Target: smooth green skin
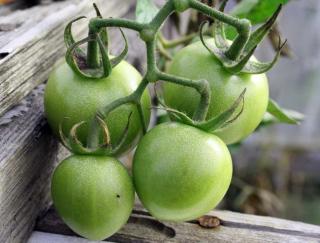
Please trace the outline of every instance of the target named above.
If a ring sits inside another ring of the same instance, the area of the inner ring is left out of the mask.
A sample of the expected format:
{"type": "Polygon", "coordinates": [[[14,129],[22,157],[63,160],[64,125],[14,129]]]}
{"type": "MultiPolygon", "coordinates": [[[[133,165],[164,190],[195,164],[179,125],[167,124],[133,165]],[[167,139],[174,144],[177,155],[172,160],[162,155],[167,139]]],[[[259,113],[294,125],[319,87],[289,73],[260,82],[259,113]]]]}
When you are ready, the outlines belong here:
{"type": "MultiPolygon", "coordinates": [[[[266,111],[268,103],[269,95],[268,81],[265,74],[254,75],[248,74],[244,74],[234,75],[226,71],[218,60],[205,48],[201,42],[197,42],[180,50],[175,56],[169,68],[168,72],[175,75],[196,80],[205,79],[209,82],[211,89],[211,99],[207,116],[206,118],[209,119],[220,114],[231,106],[239,96],[242,91],[246,88],[244,109],[239,118],[227,126],[214,132],[218,136],[226,143],[230,144],[238,142],[250,135],[257,127],[260,123],[266,111]]],[[[165,101],[168,106],[183,112],[192,117],[199,103],[200,96],[194,89],[173,84],[167,82],[163,84],[164,90],[164,97],[165,101]]],[[[214,43],[214,39],[208,39],[207,42],[214,43]]]]}
{"type": "Polygon", "coordinates": [[[174,123],[164,123],[155,127],[142,138],[135,153],[133,163],[133,178],[136,191],[142,203],[152,215],[160,220],[177,221],[183,221],[195,219],[203,215],[211,210],[221,201],[229,187],[232,176],[232,162],[230,154],[226,146],[221,139],[214,135],[184,124],[174,123]]]}
{"type": "Polygon", "coordinates": [[[67,225],[74,231],[80,235],[91,240],[103,240],[115,233],[126,223],[131,213],[134,202],[134,190],[131,178],[122,164],[112,157],[98,156],[73,155],[61,162],[55,171],[52,179],[51,190],[54,205],[59,214],[67,225]]]}
{"type": "MultiPolygon", "coordinates": [[[[133,66],[123,60],[120,64],[115,67],[109,77],[102,79],[87,79],[80,77],[72,71],[65,61],[51,72],[45,91],[44,101],[46,116],[51,127],[56,135],[59,136],[59,124],[62,123],[64,133],[68,134],[73,125],[82,121],[88,122],[79,128],[78,133],[79,138],[82,143],[86,144],[88,129],[88,125],[96,113],[99,108],[104,107],[116,99],[127,96],[134,92],[141,81],[141,76],[133,66]]],[[[119,154],[123,153],[135,146],[139,138],[142,134],[142,127],[137,109],[135,105],[126,105],[118,108],[109,114],[106,120],[111,136],[111,143],[114,145],[121,139],[127,123],[130,112],[133,112],[130,120],[130,125],[126,141],[121,148],[119,154]]],[[[146,124],[149,124],[150,114],[150,96],[146,90],[141,101],[145,117],[146,124]]]]}

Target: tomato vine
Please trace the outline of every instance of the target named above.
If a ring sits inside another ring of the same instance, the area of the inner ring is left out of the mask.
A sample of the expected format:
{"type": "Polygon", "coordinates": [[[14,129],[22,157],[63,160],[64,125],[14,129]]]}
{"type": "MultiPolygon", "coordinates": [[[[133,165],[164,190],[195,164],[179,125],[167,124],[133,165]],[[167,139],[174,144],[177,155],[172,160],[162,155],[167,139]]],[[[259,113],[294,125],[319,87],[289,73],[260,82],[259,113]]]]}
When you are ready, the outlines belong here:
{"type": "Polygon", "coordinates": [[[135,20],[119,18],[103,18],[98,8],[94,3],[97,17],[90,19],[88,27],[88,37],[76,42],[72,35],[72,23],[86,17],[80,17],[72,21],[66,26],[64,36],[67,49],[66,62],[51,73],[47,85],[44,101],[48,120],[54,131],[60,135],[62,143],[74,154],[62,162],[55,171],[52,182],[52,199],[59,213],[66,223],[76,232],[91,239],[103,239],[115,233],[127,220],[133,207],[135,189],[141,201],[151,214],[159,219],[177,221],[194,219],[204,214],[220,202],[228,189],[232,176],[232,160],[227,145],[240,141],[253,132],[261,121],[266,110],[280,121],[295,124],[299,121],[292,118],[273,101],[269,99],[268,82],[265,72],[272,68],[278,59],[283,45],[280,39],[277,53],[271,62],[263,63],[256,60],[253,55],[256,48],[273,26],[281,10],[281,5],[265,23],[253,31],[249,20],[235,17],[224,13],[227,0],[223,0],[219,9],[213,8],[197,0],[167,0],[159,11],[151,0],[139,0],[137,6],[137,13],[143,12],[146,5],[151,11],[135,20]],[[192,9],[214,19],[214,25],[206,29],[204,21],[200,27],[200,41],[189,45],[181,50],[173,57],[165,50],[189,41],[195,37],[195,32],[176,40],[168,41],[161,35],[160,29],[171,14],[192,9]],[[156,95],[163,109],[169,113],[175,122],[165,123],[155,127],[139,141],[133,160],[132,181],[126,170],[115,157],[134,147],[141,134],[147,132],[150,112],[150,99],[146,91],[148,84],[153,84],[159,80],[163,81],[163,97],[156,95]],[[147,69],[143,77],[131,65],[124,61],[128,51],[128,42],[122,28],[136,31],[145,44],[147,60],[147,69]],[[119,28],[125,43],[124,48],[118,56],[109,55],[108,27],[119,28]],[[171,67],[164,71],[158,67],[156,52],[158,48],[171,62],[171,67]],[[226,38],[225,25],[234,27],[238,34],[232,42],[226,38]],[[87,52],[83,51],[79,46],[87,43],[87,52]],[[214,38],[207,38],[207,34],[212,31],[214,38]],[[63,131],[68,131],[69,136],[65,136],[63,131]],[[81,126],[89,121],[88,126],[81,126]],[[67,124],[62,124],[65,118],[67,124]]]}
{"type": "Polygon", "coordinates": [[[221,115],[205,122],[211,95],[209,85],[206,80],[193,80],[168,74],[159,70],[157,66],[156,55],[157,40],[159,35],[159,30],[168,17],[174,12],[180,12],[190,9],[196,10],[216,20],[215,37],[216,47],[209,46],[203,37],[202,29],[204,25],[202,25],[200,35],[203,45],[214,55],[220,60],[225,69],[233,73],[245,72],[246,73],[261,73],[270,69],[278,59],[280,51],[283,46],[279,41],[279,50],[273,61],[269,63],[254,62],[249,60],[258,45],[269,31],[274,23],[281,9],[281,5],[270,19],[258,29],[254,31],[251,30],[251,24],[249,20],[234,17],[223,12],[225,6],[228,1],[223,1],[219,10],[208,6],[197,0],[186,0],[182,1],[168,0],[152,19],[146,23],[133,20],[118,18],[112,18],[104,19],[96,7],[97,17],[90,20],[89,25],[89,34],[87,38],[77,42],[74,41],[71,34],[71,29],[72,21],[68,26],[68,30],[65,34],[65,38],[69,41],[66,59],[72,69],[78,74],[87,78],[94,78],[107,77],[112,72],[112,68],[116,66],[125,56],[128,50],[127,41],[121,29],[122,28],[130,29],[139,33],[141,39],[145,42],[147,55],[147,70],[138,88],[130,95],[114,101],[105,107],[98,110],[96,116],[91,123],[87,143],[88,147],[93,148],[98,148],[100,127],[105,125],[101,125],[101,121],[111,112],[120,106],[127,104],[134,104],[137,108],[143,128],[145,134],[147,129],[140,100],[143,93],[149,83],[154,83],[159,80],[189,87],[194,89],[201,95],[199,105],[191,119],[181,112],[170,109],[167,110],[173,113],[180,121],[199,128],[205,127],[209,130],[215,128],[228,121],[235,112],[237,107],[244,103],[245,89],[240,95],[233,105],[221,115]],[[125,47],[121,54],[111,60],[109,59],[107,33],[106,29],[112,27],[119,27],[126,43],[125,47]],[[88,66],[91,70],[89,75],[79,69],[73,55],[84,56],[78,49],[78,45],[88,42],[87,54],[86,58],[88,66]],[[224,28],[224,23],[237,29],[238,35],[231,44],[225,37],[224,28]],[[98,68],[102,65],[102,71],[98,68]],[[100,55],[102,64],[100,65],[100,55]]]}

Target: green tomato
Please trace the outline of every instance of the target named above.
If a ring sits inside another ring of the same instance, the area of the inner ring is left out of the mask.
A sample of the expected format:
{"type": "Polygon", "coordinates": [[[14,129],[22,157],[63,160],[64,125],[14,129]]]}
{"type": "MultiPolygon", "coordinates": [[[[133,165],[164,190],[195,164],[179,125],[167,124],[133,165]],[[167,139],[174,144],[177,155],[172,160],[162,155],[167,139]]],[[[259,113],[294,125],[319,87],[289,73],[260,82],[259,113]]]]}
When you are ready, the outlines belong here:
{"type": "MultiPolygon", "coordinates": [[[[195,80],[205,79],[209,82],[211,89],[211,99],[207,116],[206,118],[209,119],[218,115],[229,108],[239,96],[242,91],[246,88],[244,107],[243,111],[239,118],[229,125],[214,132],[218,136],[227,144],[235,143],[245,138],[255,130],[262,120],[267,108],[269,96],[268,80],[265,74],[254,75],[250,74],[240,74],[234,75],[226,71],[218,60],[205,48],[201,42],[197,42],[180,50],[175,56],[169,68],[168,72],[174,75],[195,80]]],[[[164,88],[164,97],[165,101],[168,106],[183,112],[192,117],[199,103],[200,96],[194,89],[166,82],[163,86],[164,88]]],[[[206,41],[214,42],[213,38],[206,41]]]]}
{"type": "MultiPolygon", "coordinates": [[[[123,61],[114,68],[110,76],[102,79],[85,79],[74,73],[70,67],[65,62],[51,72],[45,91],[44,103],[46,116],[51,127],[56,135],[59,136],[59,124],[63,125],[62,129],[65,134],[68,134],[73,125],[82,121],[87,121],[79,130],[78,135],[81,142],[85,144],[87,139],[89,123],[96,113],[98,109],[103,107],[115,100],[129,95],[135,91],[141,80],[141,76],[135,68],[125,61],[123,61]]],[[[131,118],[127,138],[120,151],[122,153],[135,146],[137,141],[142,134],[142,127],[137,109],[135,105],[126,105],[118,108],[109,114],[106,120],[110,132],[112,144],[116,144],[121,138],[127,124],[129,114],[133,112],[131,118]]],[[[141,100],[146,124],[149,124],[150,112],[150,98],[147,91],[143,95],[141,100]]]]}
{"type": "Polygon", "coordinates": [[[133,208],[134,200],[134,190],[131,178],[122,164],[112,157],[98,156],[73,155],[61,162],[55,171],[52,179],[51,192],[54,205],[59,214],[67,225],[78,234],[91,240],[102,240],[110,236],[119,230],[127,221],[133,208]]]}
{"type": "Polygon", "coordinates": [[[136,191],[140,199],[143,204],[153,216],[161,220],[176,221],[182,221],[191,220],[199,217],[211,210],[221,201],[230,185],[232,174],[232,161],[228,149],[221,139],[214,135],[190,126],[178,123],[164,123],[157,126],[147,133],[141,140],[134,155],[133,166],[133,178],[136,191]]]}

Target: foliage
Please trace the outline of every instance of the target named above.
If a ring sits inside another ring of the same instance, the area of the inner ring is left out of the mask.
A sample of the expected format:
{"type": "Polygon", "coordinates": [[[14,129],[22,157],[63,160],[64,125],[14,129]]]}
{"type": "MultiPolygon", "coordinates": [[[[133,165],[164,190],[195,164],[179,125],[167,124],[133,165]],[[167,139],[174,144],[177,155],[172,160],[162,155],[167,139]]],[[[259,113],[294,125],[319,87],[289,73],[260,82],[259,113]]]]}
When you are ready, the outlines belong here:
{"type": "Polygon", "coordinates": [[[139,0],[137,1],[136,12],[136,20],[141,23],[147,23],[151,21],[157,13],[159,9],[157,8],[152,0],[139,0]]]}
{"type": "Polygon", "coordinates": [[[245,18],[250,20],[253,25],[265,22],[276,10],[280,4],[284,4],[288,3],[289,0],[243,0],[232,10],[231,10],[230,14],[236,16],[240,18],[245,18]]]}

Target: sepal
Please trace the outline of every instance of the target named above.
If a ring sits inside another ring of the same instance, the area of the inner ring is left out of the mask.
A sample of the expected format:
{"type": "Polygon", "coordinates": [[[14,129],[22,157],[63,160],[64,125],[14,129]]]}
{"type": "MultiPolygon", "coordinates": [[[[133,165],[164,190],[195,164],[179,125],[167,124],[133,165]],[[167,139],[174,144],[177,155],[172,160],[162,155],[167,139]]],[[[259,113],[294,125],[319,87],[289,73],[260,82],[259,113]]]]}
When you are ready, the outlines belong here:
{"type": "MultiPolygon", "coordinates": [[[[203,22],[200,27],[200,37],[201,41],[205,48],[219,60],[225,69],[229,72],[233,74],[243,73],[252,74],[259,74],[264,73],[270,70],[275,64],[278,60],[281,52],[287,41],[281,44],[281,39],[279,42],[279,47],[277,52],[275,56],[271,62],[265,62],[252,61],[251,58],[258,45],[269,32],[274,24],[282,8],[282,5],[279,5],[279,7],[268,21],[256,30],[250,33],[248,40],[243,49],[238,57],[234,59],[230,59],[227,54],[232,45],[230,43],[227,39],[226,36],[223,23],[217,20],[215,22],[214,27],[214,43],[210,44],[208,42],[204,37],[204,27],[207,22],[203,22]]],[[[227,2],[227,0],[224,0],[219,10],[223,12],[227,2]]]]}
{"type": "Polygon", "coordinates": [[[244,107],[246,88],[241,93],[237,99],[230,107],[230,108],[225,111],[219,115],[209,120],[205,121],[196,121],[191,118],[186,114],[182,112],[172,108],[168,107],[165,103],[162,97],[155,92],[157,98],[159,102],[162,107],[154,107],[157,109],[162,109],[168,112],[173,120],[198,128],[204,131],[210,132],[214,132],[214,131],[225,127],[232,123],[239,118],[242,113],[244,109],[244,107]]]}
{"type": "MultiPolygon", "coordinates": [[[[224,26],[224,23],[218,20],[215,20],[214,25],[214,33],[215,43],[218,48],[224,51],[224,52],[228,50],[230,46],[226,37],[224,26]]],[[[222,12],[224,12],[224,10],[228,1],[229,0],[224,0],[221,4],[220,8],[218,9],[222,12]]]]}
{"type": "Polygon", "coordinates": [[[125,43],[125,46],[121,53],[116,57],[112,59],[111,60],[111,64],[113,69],[116,66],[122,61],[126,58],[128,51],[128,42],[126,37],[122,29],[120,27],[119,29],[120,31],[125,43]]]}
{"type": "Polygon", "coordinates": [[[244,49],[244,53],[248,53],[252,51],[251,50],[256,48],[257,45],[261,43],[261,42],[264,38],[269,32],[275,23],[280,12],[282,8],[282,7],[281,3],[275,12],[270,18],[267,22],[260,27],[258,29],[251,33],[250,37],[244,49]]]}
{"type": "MultiPolygon", "coordinates": [[[[124,48],[120,54],[110,60],[109,56],[108,47],[109,43],[108,38],[107,28],[102,28],[100,32],[96,34],[89,34],[89,36],[77,42],[74,39],[72,33],[72,24],[77,21],[85,17],[83,16],[69,22],[65,29],[64,37],[67,50],[65,57],[67,62],[73,71],[83,78],[90,79],[97,79],[104,78],[108,77],[111,73],[113,68],[117,66],[122,60],[126,58],[128,51],[128,42],[126,37],[124,33],[120,27],[121,34],[124,40],[125,44],[124,48]],[[78,46],[89,42],[95,42],[98,44],[100,53],[100,63],[98,68],[89,69],[86,60],[86,53],[78,46]]],[[[93,4],[98,18],[102,18],[101,14],[95,3],[93,4]]]]}
{"type": "Polygon", "coordinates": [[[231,107],[219,115],[213,118],[198,125],[199,128],[206,131],[211,132],[212,132],[221,128],[223,128],[231,124],[239,118],[243,111],[244,110],[245,98],[246,89],[244,89],[241,93],[237,99],[231,106],[231,107]],[[240,111],[236,112],[237,111],[240,106],[240,111]]]}
{"type": "Polygon", "coordinates": [[[110,133],[108,128],[104,120],[98,116],[96,116],[97,121],[99,125],[102,130],[103,138],[103,143],[95,147],[91,148],[85,146],[78,138],[77,133],[80,127],[87,123],[83,121],[76,124],[72,127],[69,133],[68,137],[65,136],[62,129],[62,124],[59,125],[59,132],[61,141],[64,146],[74,154],[87,155],[99,155],[112,156],[117,154],[125,142],[127,138],[132,112],[128,115],[128,121],[125,128],[123,133],[119,141],[114,146],[111,144],[110,133]]]}
{"type": "MultiPolygon", "coordinates": [[[[81,16],[69,22],[66,27],[64,33],[64,41],[67,48],[69,48],[76,43],[75,42],[72,32],[72,27],[73,23],[77,22],[78,20],[86,18],[85,16],[81,16]]],[[[78,46],[75,50],[75,54],[77,57],[82,59],[85,60],[86,56],[85,52],[80,48],[78,46]]]]}
{"type": "MultiPolygon", "coordinates": [[[[99,34],[105,46],[108,47],[108,35],[107,28],[102,28],[99,34]]],[[[93,6],[96,12],[97,17],[99,18],[103,18],[101,13],[99,9],[95,3],[93,3],[93,6]]]]}
{"type": "Polygon", "coordinates": [[[263,62],[251,61],[249,60],[248,62],[241,71],[241,73],[256,74],[261,74],[266,72],[273,68],[273,67],[277,62],[281,54],[282,50],[286,44],[287,42],[287,40],[286,40],[282,43],[281,44],[281,40],[279,37],[279,47],[276,54],[271,62],[263,62]]]}

